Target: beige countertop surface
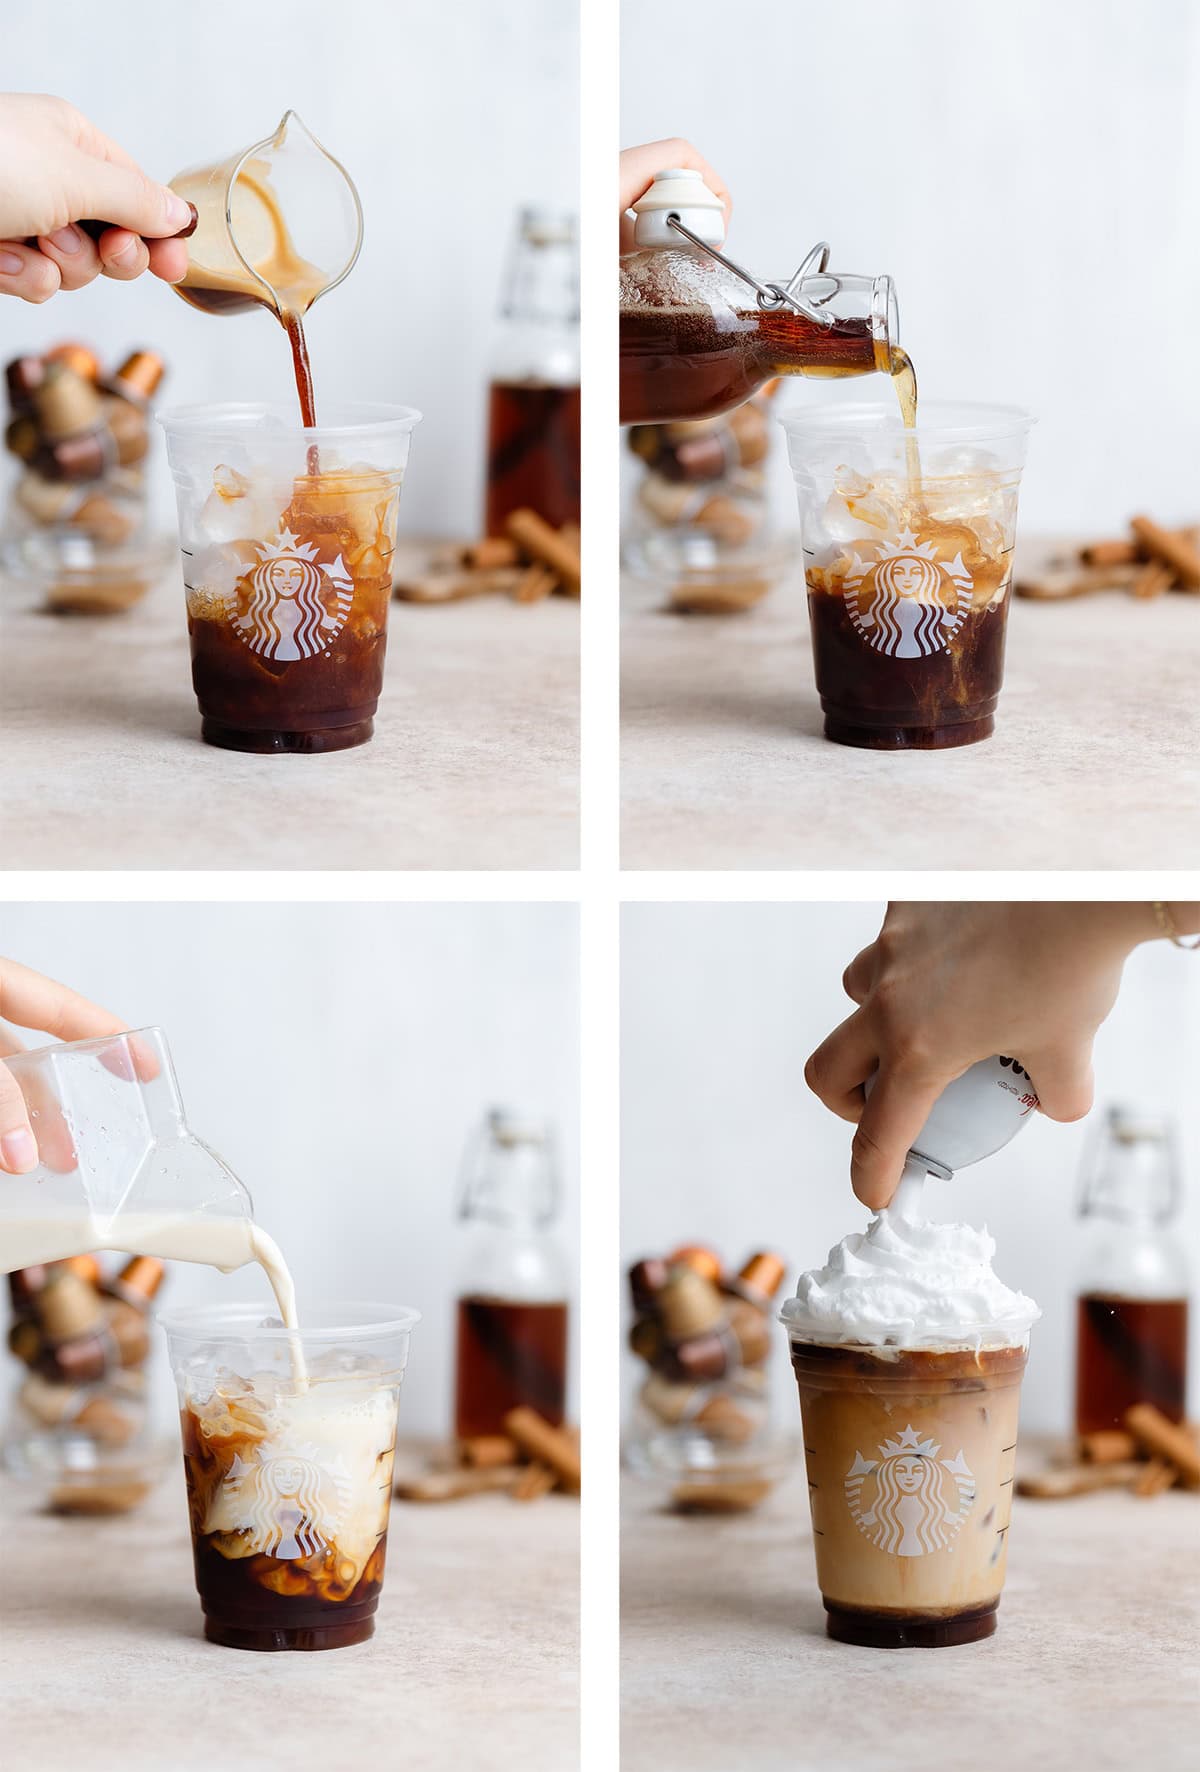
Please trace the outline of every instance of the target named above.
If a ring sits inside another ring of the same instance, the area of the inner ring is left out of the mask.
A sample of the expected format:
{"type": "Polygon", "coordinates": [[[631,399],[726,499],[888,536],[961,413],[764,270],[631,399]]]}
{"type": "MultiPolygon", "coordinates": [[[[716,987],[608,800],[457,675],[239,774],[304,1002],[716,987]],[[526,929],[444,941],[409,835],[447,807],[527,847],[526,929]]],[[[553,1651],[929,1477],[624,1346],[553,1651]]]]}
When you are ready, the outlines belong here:
{"type": "Polygon", "coordinates": [[[1114,1492],[1055,1502],[1015,1500],[1007,1578],[996,1635],[982,1643],[938,1650],[884,1651],[836,1644],[825,1636],[803,1475],[796,1471],[755,1513],[728,1518],[671,1516],[641,1482],[627,1478],[623,1540],[623,1772],[1004,1772],[1030,1766],[1042,1772],[1194,1772],[1200,1735],[1200,1498],[1176,1492],[1147,1501],[1114,1492]]]}
{"type": "Polygon", "coordinates": [[[0,581],[0,862],[5,868],[400,869],[574,869],[578,858],[578,604],[556,596],[530,608],[493,596],[436,608],[393,602],[389,622],[388,663],[374,740],[365,747],[326,756],[246,756],[203,745],[191,682],[182,585],[177,567],[133,610],[116,616],[55,617],[40,611],[31,585],[0,581]]]}
{"type": "Polygon", "coordinates": [[[578,1503],[556,1495],[524,1506],[501,1495],[423,1506],[394,1502],[376,1636],[364,1646],[312,1654],[239,1652],[206,1643],[194,1585],[181,1461],[168,1474],[140,1512],[110,1519],[59,1518],[38,1512],[35,1496],[9,1478],[0,1479],[0,1764],[33,1772],[326,1772],[403,1767],[419,1772],[569,1772],[578,1764],[578,1503]]]}
{"type": "Polygon", "coordinates": [[[1010,616],[1005,680],[992,739],[945,753],[876,754],[827,742],[815,689],[802,578],[795,569],[751,612],[720,618],[667,613],[662,588],[638,582],[626,586],[623,640],[622,865],[628,869],[1119,868],[1200,867],[1200,598],[1172,594],[1144,604],[1113,591],[1057,606],[1015,601],[1010,616]]]}

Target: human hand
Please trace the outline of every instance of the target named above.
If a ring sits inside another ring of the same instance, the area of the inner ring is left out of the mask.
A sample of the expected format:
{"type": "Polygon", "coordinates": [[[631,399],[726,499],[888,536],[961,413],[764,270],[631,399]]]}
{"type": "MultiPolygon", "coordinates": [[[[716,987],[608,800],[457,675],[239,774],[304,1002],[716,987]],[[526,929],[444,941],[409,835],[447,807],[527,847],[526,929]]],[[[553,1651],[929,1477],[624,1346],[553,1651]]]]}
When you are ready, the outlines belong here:
{"type": "MultiPolygon", "coordinates": [[[[1091,1058],[1094,1036],[1115,1002],[1124,961],[1136,945],[1159,934],[1150,905],[1135,903],[1054,903],[911,903],[890,905],[880,935],[851,962],[843,977],[844,989],[858,1007],[810,1056],[805,1081],[831,1110],[858,1125],[852,1148],[851,1180],[857,1198],[874,1211],[889,1203],[900,1177],[906,1154],[942,1090],[976,1061],[999,1054],[1016,1058],[1030,1075],[1044,1114],[1060,1123],[1080,1119],[1090,1110],[1093,1092],[1091,1058]],[[880,1075],[868,1101],[862,1086],[877,1068],[880,1075]]],[[[1200,905],[1171,906],[1182,932],[1200,929],[1200,905]]]]}
{"type": "Polygon", "coordinates": [[[619,198],[621,225],[621,252],[634,249],[633,226],[626,213],[650,186],[656,173],[669,168],[684,168],[700,172],[707,186],[723,202],[727,230],[732,210],[732,200],[721,178],[698,151],[682,138],[670,138],[623,150],[620,155],[619,198]]]}
{"type": "MultiPolygon", "coordinates": [[[[126,1023],[64,986],[16,962],[0,958],[0,1016],[3,1020],[65,1040],[98,1038],[124,1031],[126,1023]]],[[[0,1169],[16,1176],[30,1171],[39,1165],[39,1147],[32,1130],[27,1102],[11,1071],[0,1061],[0,1169]]],[[[0,1060],[23,1050],[23,1044],[6,1028],[0,1026],[0,1060]]],[[[66,1136],[52,1102],[42,1103],[51,1137],[66,1136]]],[[[57,1151],[52,1167],[70,1167],[57,1151]]]]}
{"type": "Polygon", "coordinates": [[[128,155],[64,100],[45,95],[0,93],[0,292],[40,304],[60,289],[80,289],[100,274],[118,280],[133,280],[146,270],[168,282],[180,282],[187,270],[187,247],[176,235],[191,222],[190,206],[166,187],[149,179],[128,155]],[[110,223],[95,242],[76,224],[89,218],[110,223]]]}

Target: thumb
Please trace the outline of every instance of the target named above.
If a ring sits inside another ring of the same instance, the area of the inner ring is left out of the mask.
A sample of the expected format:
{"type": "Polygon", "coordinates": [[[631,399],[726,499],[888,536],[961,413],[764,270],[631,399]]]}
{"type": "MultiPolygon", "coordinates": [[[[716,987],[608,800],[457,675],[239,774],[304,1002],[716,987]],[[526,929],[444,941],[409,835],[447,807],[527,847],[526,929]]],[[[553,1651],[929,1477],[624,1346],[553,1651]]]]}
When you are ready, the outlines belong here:
{"type": "Polygon", "coordinates": [[[931,1109],[950,1078],[898,1065],[882,1069],[864,1107],[852,1145],[851,1180],[854,1193],[870,1210],[877,1211],[888,1204],[898,1185],[908,1151],[929,1116],[931,1109]]]}
{"type": "Polygon", "coordinates": [[[1032,1053],[1022,1060],[1038,1096],[1041,1111],[1050,1119],[1062,1123],[1077,1121],[1085,1117],[1093,1105],[1094,1085],[1090,1047],[1084,1047],[1074,1051],[1055,1049],[1042,1053],[1032,1053]]]}
{"type": "Polygon", "coordinates": [[[38,1148],[30,1124],[24,1096],[15,1078],[4,1064],[0,1062],[0,1169],[14,1175],[25,1174],[38,1166],[38,1148]]]}
{"type": "Polygon", "coordinates": [[[152,180],[136,166],[129,166],[80,154],[72,181],[74,219],[93,219],[124,228],[145,238],[170,238],[188,227],[192,218],[188,203],[167,187],[152,180]]]}

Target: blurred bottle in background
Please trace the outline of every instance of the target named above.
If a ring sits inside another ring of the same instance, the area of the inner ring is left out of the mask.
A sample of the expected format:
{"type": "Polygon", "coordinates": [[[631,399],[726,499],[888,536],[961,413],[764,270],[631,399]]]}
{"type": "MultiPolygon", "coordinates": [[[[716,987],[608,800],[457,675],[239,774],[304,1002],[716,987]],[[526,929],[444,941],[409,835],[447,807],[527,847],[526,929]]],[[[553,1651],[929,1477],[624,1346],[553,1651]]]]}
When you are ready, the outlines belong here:
{"type": "Polygon", "coordinates": [[[566,1404],[568,1318],[566,1262],[554,1228],[561,1200],[551,1129],[545,1121],[494,1108],[470,1143],[465,1160],[459,1217],[467,1226],[467,1243],[458,1293],[456,1353],[455,1435],[461,1439],[502,1432],[508,1411],[528,1404],[553,1425],[562,1425],[566,1404]]]}
{"type": "Polygon", "coordinates": [[[573,215],[526,207],[520,213],[501,306],[501,325],[492,355],[488,431],[486,534],[503,535],[505,520],[514,509],[529,507],[555,528],[580,523],[580,388],[578,226],[573,215]]]}
{"type": "Polygon", "coordinates": [[[1176,1220],[1182,1192],[1171,1123],[1164,1117],[1122,1107],[1112,1107],[1086,1159],[1079,1209],[1083,1239],[1078,1288],[1075,1426],[1079,1435],[1122,1426],[1125,1409],[1138,1402],[1152,1403],[1175,1423],[1184,1419],[1186,1403],[1189,1273],[1176,1220]]]}

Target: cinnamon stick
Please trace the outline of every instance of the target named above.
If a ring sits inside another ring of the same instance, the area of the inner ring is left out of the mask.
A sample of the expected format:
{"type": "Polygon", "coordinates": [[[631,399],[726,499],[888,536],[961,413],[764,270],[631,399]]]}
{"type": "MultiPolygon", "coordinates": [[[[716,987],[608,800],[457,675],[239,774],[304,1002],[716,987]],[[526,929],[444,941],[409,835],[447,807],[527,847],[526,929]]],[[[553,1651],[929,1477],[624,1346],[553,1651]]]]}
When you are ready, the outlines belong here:
{"type": "Polygon", "coordinates": [[[555,1488],[559,1480],[555,1471],[547,1464],[535,1462],[524,1467],[511,1492],[514,1499],[525,1502],[538,1499],[555,1488]]]}
{"type": "Polygon", "coordinates": [[[510,513],[505,524],[506,534],[533,560],[551,568],[571,594],[578,594],[581,580],[580,550],[530,508],[522,508],[510,513]]]}
{"type": "Polygon", "coordinates": [[[554,590],[558,582],[557,574],[548,566],[535,562],[522,570],[510,593],[514,601],[524,604],[540,602],[554,590]]]}
{"type": "Polygon", "coordinates": [[[1188,1487],[1200,1487],[1200,1448],[1185,1429],[1174,1424],[1152,1404],[1139,1403],[1125,1411],[1124,1424],[1140,1445],[1156,1457],[1166,1459],[1176,1467],[1181,1483],[1188,1487]]]}
{"type": "Polygon", "coordinates": [[[492,1468],[515,1465],[518,1461],[518,1449],[514,1441],[504,1435],[478,1435],[460,1441],[458,1448],[459,1461],[464,1465],[475,1468],[492,1468]]]}
{"type": "Polygon", "coordinates": [[[520,557],[516,543],[508,536],[487,537],[465,546],[459,551],[458,560],[461,565],[478,570],[486,570],[516,566],[520,557]]]}
{"type": "Polygon", "coordinates": [[[1136,564],[1081,567],[1074,563],[1058,562],[1044,568],[1040,573],[1023,575],[1015,581],[1015,595],[1026,600],[1061,601],[1108,589],[1131,590],[1141,569],[1136,564]]]}
{"type": "Polygon", "coordinates": [[[1092,567],[1104,567],[1137,564],[1143,557],[1136,540],[1123,538],[1102,541],[1084,546],[1079,549],[1079,559],[1085,565],[1092,567]]]}
{"type": "Polygon", "coordinates": [[[431,571],[397,577],[393,587],[393,594],[397,599],[416,603],[433,604],[447,603],[478,596],[512,592],[522,576],[520,568],[498,568],[471,571],[461,567],[447,568],[437,566],[431,571]]]}
{"type": "Polygon", "coordinates": [[[1100,1464],[1127,1462],[1136,1457],[1137,1445],[1132,1435],[1119,1429],[1096,1430],[1081,1436],[1079,1444],[1080,1455],[1085,1462],[1100,1464]]]}
{"type": "Polygon", "coordinates": [[[1167,1460],[1155,1458],[1143,1463],[1141,1473],[1132,1486],[1132,1493],[1141,1498],[1149,1498],[1164,1492],[1176,1483],[1179,1473],[1175,1466],[1167,1460]]]}
{"type": "Polygon", "coordinates": [[[1111,1488],[1127,1487],[1138,1478],[1145,1467],[1139,1460],[1106,1464],[1082,1464],[1049,1469],[1032,1475],[1018,1477],[1016,1484],[1016,1494],[1032,1498],[1051,1499],[1064,1498],[1111,1488]]]}
{"type": "Polygon", "coordinates": [[[1176,576],[1174,569],[1159,560],[1150,560],[1139,568],[1133,582],[1129,587],[1131,596],[1140,600],[1149,600],[1170,589],[1175,582],[1176,576]]]}
{"type": "Polygon", "coordinates": [[[566,1432],[553,1426],[529,1406],[520,1406],[507,1414],[504,1420],[505,1431],[530,1460],[550,1466],[564,1490],[578,1495],[581,1487],[581,1459],[579,1450],[566,1432]]]}
{"type": "Polygon", "coordinates": [[[414,1502],[442,1502],[489,1492],[503,1492],[511,1490],[516,1479],[515,1467],[496,1467],[429,1472],[414,1478],[397,1480],[394,1493],[402,1499],[414,1502]]]}
{"type": "Polygon", "coordinates": [[[1179,533],[1166,530],[1144,515],[1132,517],[1130,526],[1134,536],[1148,556],[1172,568],[1175,576],[1183,586],[1190,590],[1200,590],[1200,550],[1179,533]]]}

